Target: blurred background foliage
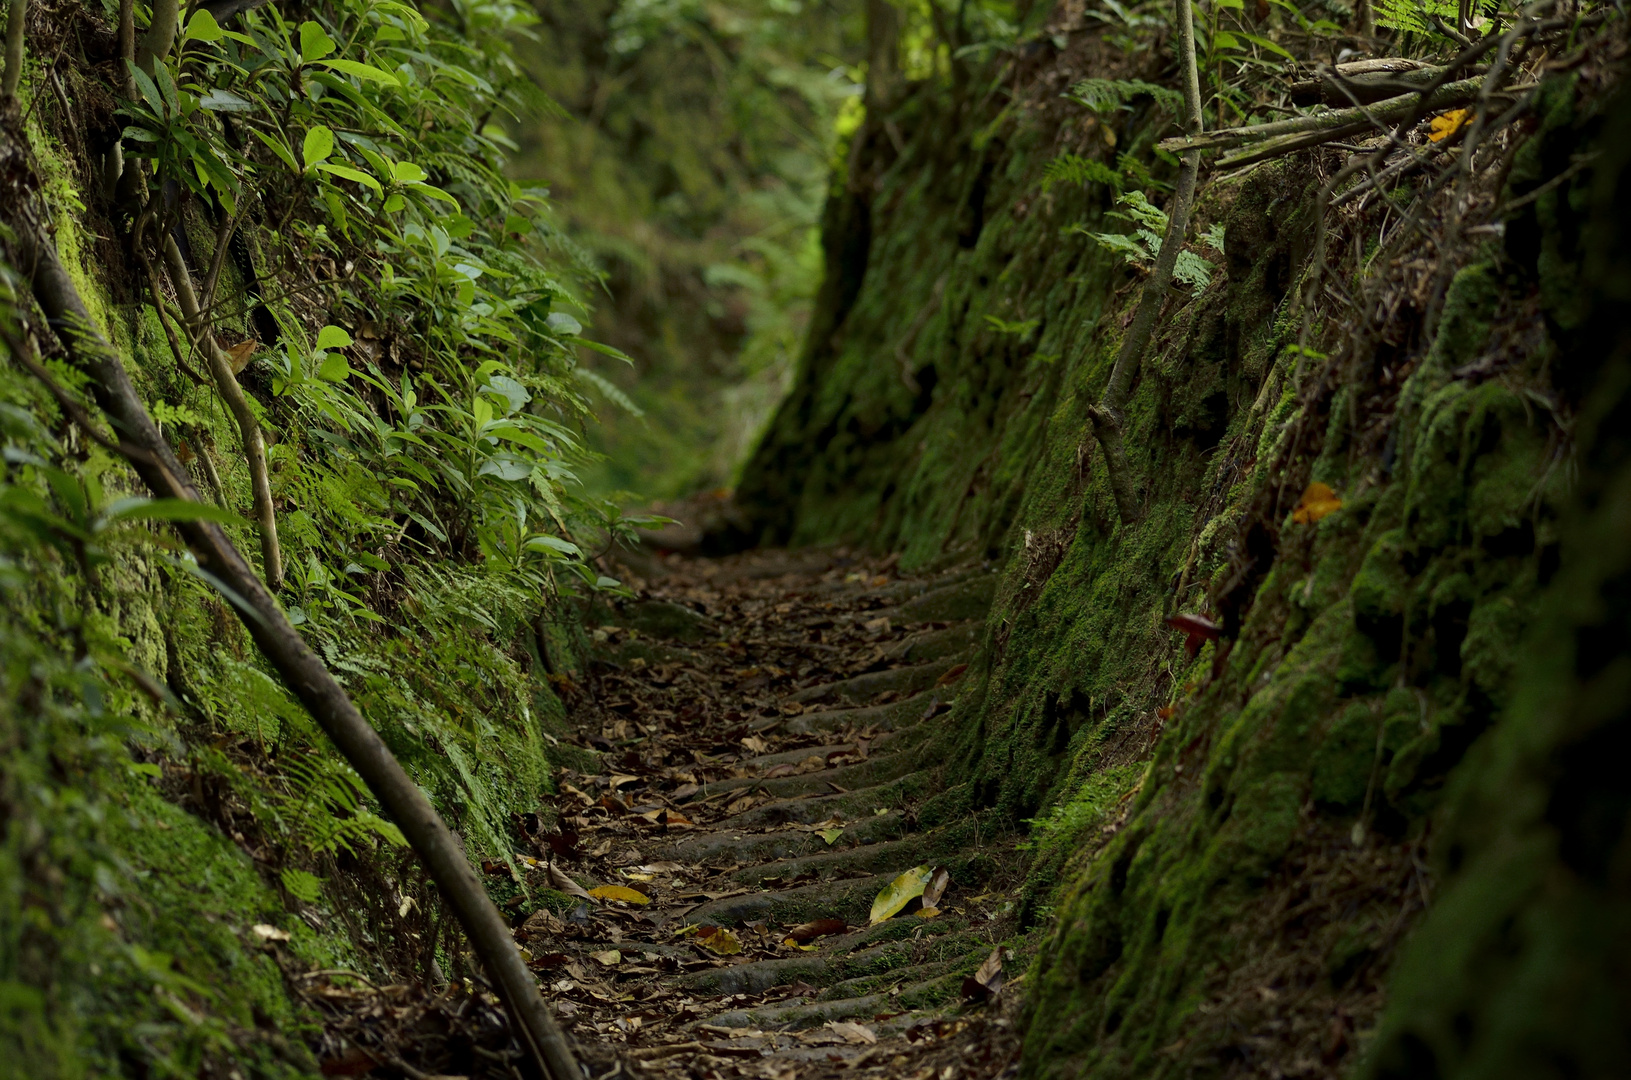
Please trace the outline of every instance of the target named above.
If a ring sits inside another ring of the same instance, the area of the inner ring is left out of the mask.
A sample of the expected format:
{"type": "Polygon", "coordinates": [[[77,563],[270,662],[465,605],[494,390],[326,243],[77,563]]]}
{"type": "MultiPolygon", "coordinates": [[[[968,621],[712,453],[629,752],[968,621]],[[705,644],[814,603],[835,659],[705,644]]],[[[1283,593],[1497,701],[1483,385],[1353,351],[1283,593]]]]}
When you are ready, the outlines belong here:
{"type": "Polygon", "coordinates": [[[538,0],[539,25],[518,51],[518,63],[557,107],[517,122],[513,174],[542,178],[550,185],[566,231],[602,273],[601,288],[584,290],[592,315],[587,336],[622,349],[632,364],[592,355],[583,362],[608,383],[596,401],[599,423],[585,425],[586,442],[605,457],[580,472],[593,493],[628,490],[659,499],[727,485],[787,386],[821,270],[818,225],[841,136],[860,122],[866,39],[866,4],[858,0],[538,0]]]}

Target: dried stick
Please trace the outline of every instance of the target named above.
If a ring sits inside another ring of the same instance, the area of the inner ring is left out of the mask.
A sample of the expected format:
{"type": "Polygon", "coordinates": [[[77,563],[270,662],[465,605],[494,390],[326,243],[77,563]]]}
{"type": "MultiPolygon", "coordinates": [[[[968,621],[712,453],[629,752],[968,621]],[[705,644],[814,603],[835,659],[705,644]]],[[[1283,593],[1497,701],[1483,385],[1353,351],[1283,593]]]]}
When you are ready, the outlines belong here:
{"type": "Polygon", "coordinates": [[[1158,144],[1159,148],[1173,152],[1191,149],[1210,149],[1227,148],[1284,137],[1317,137],[1321,142],[1373,128],[1378,123],[1395,121],[1419,109],[1433,109],[1466,103],[1477,98],[1483,83],[1482,76],[1449,83],[1431,93],[1424,103],[1422,93],[1414,91],[1370,105],[1336,110],[1278,121],[1216,131],[1197,136],[1186,135],[1167,139],[1158,144]]]}
{"type": "MultiPolygon", "coordinates": [[[[217,524],[194,519],[174,523],[205,572],[224,585],[245,626],[259,648],[362,779],[409,842],[463,926],[507,1008],[513,1024],[543,1075],[552,1080],[579,1080],[580,1073],[569,1043],[554,1021],[516,947],[510,931],[440,816],[323,664],[294,629],[280,607],[217,524]]],[[[7,206],[15,231],[15,265],[30,277],[35,298],[76,366],[91,376],[93,394],[122,436],[121,450],[150,489],[159,496],[200,501],[185,472],[146,411],[117,352],[95,327],[72,281],[58,260],[54,245],[37,222],[7,206]]]]}
{"type": "MultiPolygon", "coordinates": [[[[1183,154],[1174,196],[1168,213],[1168,225],[1150,278],[1146,281],[1134,319],[1121,345],[1111,376],[1099,404],[1089,409],[1089,418],[1104,455],[1109,483],[1122,525],[1131,526],[1140,518],[1138,498],[1128,466],[1122,432],[1123,412],[1136,374],[1168,292],[1179,252],[1183,247],[1198,178],[1200,151],[1192,148],[1183,154]]],[[[1178,0],[1178,47],[1184,67],[1184,86],[1186,139],[1201,136],[1203,124],[1190,0],[1178,0]]]]}
{"type": "Polygon", "coordinates": [[[0,77],[0,102],[8,101],[15,97],[19,85],[24,58],[25,20],[28,0],[10,0],[5,43],[4,73],[0,77]]]}
{"type": "Polygon", "coordinates": [[[257,419],[236,379],[230,360],[215,341],[213,334],[205,324],[186,263],[172,234],[165,233],[163,249],[164,259],[190,335],[205,357],[210,374],[238,425],[251,478],[255,514],[259,527],[267,588],[274,593],[281,588],[283,576],[275,510],[272,500],[264,437],[257,419]]]}

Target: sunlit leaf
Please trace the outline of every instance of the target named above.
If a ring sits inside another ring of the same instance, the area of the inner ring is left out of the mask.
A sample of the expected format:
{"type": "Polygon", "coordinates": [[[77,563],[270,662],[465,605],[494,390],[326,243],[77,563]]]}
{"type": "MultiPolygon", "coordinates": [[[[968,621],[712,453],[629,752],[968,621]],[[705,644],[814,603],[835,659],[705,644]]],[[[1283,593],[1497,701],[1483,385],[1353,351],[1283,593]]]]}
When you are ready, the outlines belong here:
{"type": "Polygon", "coordinates": [[[334,138],[332,130],[322,125],[316,125],[307,132],[303,140],[302,155],[304,164],[307,169],[329,157],[334,150],[334,138]]]}
{"type": "Polygon", "coordinates": [[[193,41],[214,42],[222,39],[224,33],[210,10],[199,8],[193,15],[188,22],[182,36],[182,42],[193,41]]]}
{"type": "Polygon", "coordinates": [[[1342,501],[1329,486],[1321,482],[1315,482],[1308,485],[1293,513],[1293,522],[1300,524],[1316,523],[1342,507],[1342,501]]]}
{"type": "Polygon", "coordinates": [[[635,889],[618,885],[604,885],[588,890],[589,895],[599,900],[608,901],[614,900],[637,905],[646,905],[651,902],[649,897],[635,889]]]}
{"type": "Polygon", "coordinates": [[[696,937],[697,942],[709,950],[722,955],[733,955],[741,953],[743,948],[741,941],[729,928],[710,926],[702,926],[697,930],[696,937]]]}
{"type": "Polygon", "coordinates": [[[386,86],[398,87],[402,85],[401,80],[394,74],[360,62],[342,59],[322,60],[323,65],[339,72],[386,86]]]}
{"type": "Polygon", "coordinates": [[[928,866],[918,866],[900,875],[878,894],[873,902],[869,918],[870,923],[875,925],[892,917],[903,909],[914,899],[922,895],[932,876],[932,869],[928,866]]]}
{"type": "Polygon", "coordinates": [[[300,41],[300,54],[303,62],[311,63],[329,55],[337,48],[337,44],[320,25],[312,21],[307,21],[302,23],[299,29],[300,41]]]}

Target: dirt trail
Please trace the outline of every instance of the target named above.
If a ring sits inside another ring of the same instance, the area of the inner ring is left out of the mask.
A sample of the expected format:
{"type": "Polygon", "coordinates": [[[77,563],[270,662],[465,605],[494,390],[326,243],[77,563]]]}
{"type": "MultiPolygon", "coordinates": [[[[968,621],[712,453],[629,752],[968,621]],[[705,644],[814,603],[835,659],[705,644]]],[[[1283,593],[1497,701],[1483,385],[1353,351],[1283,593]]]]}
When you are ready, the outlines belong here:
{"type": "Polygon", "coordinates": [[[574,895],[540,907],[517,896],[518,938],[552,1003],[602,1075],[801,1078],[843,1074],[943,1080],[995,1076],[1014,1070],[1014,986],[987,1000],[988,986],[1019,975],[1026,960],[1010,916],[1021,869],[1014,838],[965,820],[920,829],[916,809],[952,781],[937,766],[936,743],[991,597],[992,577],[980,567],[906,579],[884,561],[848,557],[842,552],[756,552],[717,561],[668,557],[643,563],[627,577],[642,599],[598,611],[591,667],[577,682],[562,676],[578,744],[599,753],[589,771],[563,770],[553,825],[531,821],[528,882],[574,895]],[[884,921],[870,924],[875,898],[902,874],[928,889],[884,921]]]}

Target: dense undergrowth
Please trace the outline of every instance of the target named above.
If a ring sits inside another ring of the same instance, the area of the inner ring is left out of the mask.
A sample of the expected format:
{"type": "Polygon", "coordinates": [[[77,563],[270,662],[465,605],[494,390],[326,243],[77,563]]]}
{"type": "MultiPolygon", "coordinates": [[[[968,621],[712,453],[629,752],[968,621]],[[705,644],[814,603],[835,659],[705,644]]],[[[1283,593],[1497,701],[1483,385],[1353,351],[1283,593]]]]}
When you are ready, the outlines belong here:
{"type": "MultiPolygon", "coordinates": [[[[902,553],[903,568],[995,559],[1004,572],[982,650],[943,737],[959,783],[919,811],[927,823],[992,809],[1036,822],[1028,918],[1054,927],[1031,978],[1027,1070],[1034,1075],[1341,1075],[1364,1067],[1398,1075],[1530,1075],[1492,1012],[1473,1029],[1383,1011],[1397,951],[1457,858],[1433,840],[1449,784],[1492,790],[1465,761],[1511,707],[1513,671],[1562,560],[1559,520],[1571,492],[1573,435],[1598,363],[1576,336],[1591,304],[1586,253],[1597,129],[1625,62],[1621,24],[1591,10],[1540,4],[1484,26],[1496,73],[1466,112],[1418,110],[1328,148],[1280,155],[1204,179],[1185,250],[1190,269],[1170,293],[1123,417],[1137,516],[1123,521],[1091,422],[1157,243],[1176,162],[1157,142],[1172,132],[1178,98],[1162,8],[1061,5],[1027,46],[950,84],[920,83],[890,115],[905,143],[864,125],[827,214],[828,275],[793,390],[745,473],[739,495],[745,536],[802,543],[861,538],[902,553]],[[1515,45],[1527,20],[1555,20],[1551,44],[1515,45]],[[1192,649],[1167,619],[1198,615],[1192,649]]],[[[1316,66],[1349,47],[1442,65],[1464,48],[1422,12],[1378,7],[1380,39],[1345,10],[1216,4],[1196,16],[1208,125],[1266,121],[1293,111],[1285,52],[1316,66]]],[[[1404,998],[1479,1001],[1480,967],[1455,963],[1440,982],[1417,965],[1404,998]]],[[[1554,1019],[1553,1059],[1603,1076],[1588,1025],[1554,1019]]]]}
{"type": "Polygon", "coordinates": [[[504,2],[437,8],[361,1],[225,12],[198,6],[167,41],[176,6],[31,4],[18,97],[4,103],[0,182],[7,230],[26,229],[31,206],[45,206],[61,258],[211,506],[149,500],[120,457],[82,421],[90,396],[29,300],[27,266],[5,268],[0,591],[0,822],[0,1044],[23,1075],[305,1075],[315,1070],[316,1020],[297,973],[336,968],[381,980],[469,973],[460,937],[397,831],[251,644],[225,592],[164,531],[163,520],[207,514],[263,555],[259,567],[289,615],[463,840],[471,856],[509,857],[512,814],[531,811],[552,782],[548,727],[561,716],[541,655],[564,592],[607,589],[576,542],[608,542],[627,524],[581,495],[573,471],[587,459],[574,432],[585,413],[573,284],[587,277],[553,227],[545,193],[507,179],[500,116],[519,100],[510,44],[534,16],[504,2]]]}

